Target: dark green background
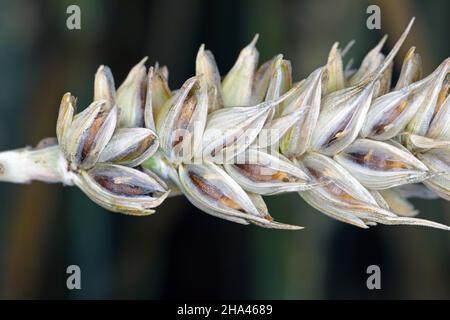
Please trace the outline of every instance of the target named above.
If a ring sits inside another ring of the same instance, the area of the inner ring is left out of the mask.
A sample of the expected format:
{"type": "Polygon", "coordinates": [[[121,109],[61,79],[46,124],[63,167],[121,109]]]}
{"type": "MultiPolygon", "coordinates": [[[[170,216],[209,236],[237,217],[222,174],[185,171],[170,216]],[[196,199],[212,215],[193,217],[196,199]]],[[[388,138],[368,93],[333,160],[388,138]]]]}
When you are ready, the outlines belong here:
{"type": "MultiPolygon", "coordinates": [[[[39,183],[24,186],[0,183],[0,298],[260,298],[264,299],[357,298],[450,298],[450,233],[425,228],[384,226],[363,230],[332,220],[308,206],[295,194],[268,198],[269,209],[278,220],[307,226],[305,230],[297,232],[272,231],[251,226],[246,227],[216,219],[195,209],[183,197],[167,200],[153,217],[137,218],[109,213],[94,204],[77,189],[39,183]],[[366,267],[372,264],[380,265],[382,273],[382,291],[369,291],[366,287],[366,267]],[[66,266],[76,264],[82,268],[82,291],[66,290],[66,266]]],[[[130,68],[147,54],[151,63],[157,61],[170,67],[170,87],[175,88],[194,73],[194,61],[197,49],[203,41],[214,54],[223,75],[231,67],[239,51],[256,33],[260,33],[260,61],[264,61],[281,52],[293,62],[295,80],[300,80],[326,61],[328,51],[335,40],[344,44],[353,38],[357,41],[350,53],[358,64],[365,53],[387,32],[391,35],[387,44],[388,50],[411,17],[416,15],[417,21],[396,62],[396,73],[408,48],[415,44],[423,59],[425,75],[434,69],[449,53],[449,1],[236,1],[182,1],[166,0],[139,2],[134,1],[16,1],[0,0],[0,151],[37,143],[41,137],[53,136],[59,102],[63,92],[70,91],[78,97],[82,109],[91,101],[94,74],[99,64],[107,64],[112,68],[117,84],[122,81],[130,68]],[[368,4],[377,4],[381,7],[382,31],[369,31],[365,25],[368,4]],[[82,14],[80,32],[66,29],[66,7],[71,4],[79,4],[82,14]]],[[[450,225],[450,205],[442,200],[414,201],[424,216],[450,225]]]]}

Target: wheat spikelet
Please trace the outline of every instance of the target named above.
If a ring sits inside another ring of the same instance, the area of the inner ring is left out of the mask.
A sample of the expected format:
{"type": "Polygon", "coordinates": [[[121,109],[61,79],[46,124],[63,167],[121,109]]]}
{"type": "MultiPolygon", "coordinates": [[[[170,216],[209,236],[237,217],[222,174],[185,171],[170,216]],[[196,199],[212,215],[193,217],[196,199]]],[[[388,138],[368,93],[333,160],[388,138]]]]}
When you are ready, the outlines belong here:
{"type": "Polygon", "coordinates": [[[337,44],[332,47],[327,63],[299,82],[293,83],[291,64],[280,54],[258,67],[257,35],[241,52],[234,66],[222,80],[212,53],[201,46],[196,59],[196,75],[188,80],[177,90],[169,89],[167,68],[156,65],[147,70],[144,59],[132,68],[127,78],[116,90],[111,69],[101,65],[95,75],[93,103],[81,112],[76,114],[76,100],[69,92],[62,98],[56,129],[57,139],[44,141],[39,147],[0,152],[0,181],[20,183],[39,180],[77,186],[92,200],[108,210],[133,215],[147,215],[170,196],[184,194],[194,206],[211,215],[242,224],[254,224],[267,228],[298,229],[302,227],[275,222],[269,213],[262,197],[295,191],[310,205],[333,218],[364,228],[380,223],[420,225],[450,230],[447,226],[413,217],[417,212],[407,198],[420,196],[428,198],[441,197],[450,201],[450,59],[446,60],[429,75],[422,78],[421,61],[413,46],[405,57],[398,83],[391,85],[393,59],[411,28],[412,20],[389,54],[385,57],[381,52],[386,37],[366,55],[358,70],[343,69],[343,57],[348,49],[341,50],[337,44]]]}

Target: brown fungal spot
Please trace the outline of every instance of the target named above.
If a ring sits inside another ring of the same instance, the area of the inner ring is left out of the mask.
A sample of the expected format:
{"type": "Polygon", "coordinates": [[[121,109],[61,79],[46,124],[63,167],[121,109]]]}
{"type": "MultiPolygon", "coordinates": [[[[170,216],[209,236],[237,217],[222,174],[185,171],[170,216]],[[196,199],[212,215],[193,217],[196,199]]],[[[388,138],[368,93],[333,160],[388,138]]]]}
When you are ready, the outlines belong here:
{"type": "Polygon", "coordinates": [[[4,175],[5,171],[5,170],[4,166],[0,163],[0,175],[4,175]]]}
{"type": "Polygon", "coordinates": [[[295,182],[297,179],[285,172],[271,169],[260,165],[254,164],[235,164],[234,166],[239,169],[240,172],[250,179],[254,181],[266,182],[271,181],[291,182],[295,182]]]}
{"type": "Polygon", "coordinates": [[[438,95],[437,101],[435,107],[434,113],[430,121],[430,123],[431,123],[436,115],[440,110],[443,104],[443,103],[449,94],[450,92],[450,74],[446,76],[448,77],[447,78],[442,87],[438,95]]]}
{"type": "Polygon", "coordinates": [[[141,108],[143,112],[145,110],[145,106],[147,101],[147,81],[142,81],[140,94],[141,102],[141,108]]]}
{"type": "Polygon", "coordinates": [[[118,162],[131,161],[139,157],[140,156],[153,144],[154,140],[154,136],[150,135],[139,143],[135,144],[134,147],[125,154],[120,155],[111,161],[118,162]]]}
{"type": "Polygon", "coordinates": [[[389,111],[385,114],[383,119],[374,127],[374,133],[376,134],[380,134],[384,132],[385,131],[385,127],[390,124],[403,112],[406,107],[408,103],[408,101],[407,100],[403,100],[393,109],[389,111]]]}
{"type": "MultiPolygon", "coordinates": [[[[187,129],[197,104],[197,100],[196,96],[191,96],[187,98],[182,107],[181,113],[176,121],[175,126],[178,129],[185,130],[187,129]]],[[[173,147],[182,142],[183,140],[183,136],[179,136],[174,140],[172,145],[173,147]]]]}
{"type": "Polygon", "coordinates": [[[352,113],[349,113],[345,119],[341,122],[340,126],[337,127],[332,133],[329,137],[325,145],[328,147],[337,140],[345,134],[345,130],[352,117],[352,113]]]}
{"type": "Polygon", "coordinates": [[[104,188],[112,193],[117,195],[130,196],[141,196],[145,195],[152,196],[152,192],[139,186],[123,183],[118,183],[112,178],[107,176],[103,176],[99,175],[94,177],[95,181],[104,188]]]}
{"type": "Polygon", "coordinates": [[[367,167],[371,169],[383,171],[391,169],[409,169],[409,166],[403,162],[395,159],[391,159],[387,157],[383,157],[382,155],[374,153],[372,149],[367,152],[350,152],[346,154],[351,158],[351,160],[359,164],[359,165],[367,167]]]}
{"type": "Polygon", "coordinates": [[[95,139],[98,133],[106,118],[106,113],[102,112],[97,115],[92,125],[89,129],[87,133],[86,139],[83,146],[81,154],[81,161],[84,161],[88,155],[94,145],[95,139]]]}
{"type": "Polygon", "coordinates": [[[244,131],[245,130],[241,130],[239,131],[233,135],[223,139],[222,145],[220,145],[212,150],[210,154],[214,157],[221,152],[226,148],[237,142],[239,137],[244,131]]]}
{"type": "Polygon", "coordinates": [[[324,171],[319,171],[312,168],[308,168],[308,169],[312,176],[316,178],[319,181],[325,181],[329,182],[322,187],[340,199],[345,201],[349,203],[357,204],[358,200],[356,199],[351,195],[342,189],[340,186],[323,174],[324,171]]]}
{"type": "Polygon", "coordinates": [[[215,186],[209,183],[203,178],[194,172],[190,171],[188,174],[190,178],[196,187],[205,195],[219,202],[232,209],[237,210],[241,212],[246,212],[237,202],[225,195],[215,186]]]}

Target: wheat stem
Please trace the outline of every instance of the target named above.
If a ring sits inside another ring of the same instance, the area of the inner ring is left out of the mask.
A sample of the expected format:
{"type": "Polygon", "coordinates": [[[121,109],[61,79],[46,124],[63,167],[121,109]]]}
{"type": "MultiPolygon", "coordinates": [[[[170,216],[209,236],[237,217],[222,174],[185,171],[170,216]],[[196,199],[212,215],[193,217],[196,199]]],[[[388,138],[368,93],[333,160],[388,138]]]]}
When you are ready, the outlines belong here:
{"type": "Polygon", "coordinates": [[[72,185],[72,173],[67,170],[67,162],[63,156],[58,146],[52,146],[40,149],[33,149],[28,147],[9,151],[0,152],[0,181],[20,184],[29,183],[34,180],[50,183],[62,183],[68,185],[72,185]]]}

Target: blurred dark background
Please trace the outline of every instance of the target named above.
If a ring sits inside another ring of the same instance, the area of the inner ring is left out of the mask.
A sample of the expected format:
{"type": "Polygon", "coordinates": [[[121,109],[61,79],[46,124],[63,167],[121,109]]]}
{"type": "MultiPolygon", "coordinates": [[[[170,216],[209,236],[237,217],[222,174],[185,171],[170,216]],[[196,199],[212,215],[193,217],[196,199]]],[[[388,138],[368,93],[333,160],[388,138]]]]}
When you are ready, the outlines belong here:
{"type": "MultiPolygon", "coordinates": [[[[181,197],[169,199],[150,217],[136,218],[108,212],[97,206],[76,189],[36,182],[30,185],[0,184],[0,298],[247,298],[270,299],[381,298],[407,299],[412,298],[450,298],[450,233],[417,227],[383,226],[362,230],[330,219],[308,206],[295,194],[267,198],[269,209],[278,220],[307,226],[305,230],[297,232],[274,231],[229,223],[200,212],[181,197]],[[80,265],[82,273],[82,290],[69,291],[66,287],[66,267],[72,264],[80,265]],[[366,289],[366,268],[373,264],[380,265],[382,290],[366,289]]],[[[300,80],[326,61],[328,51],[335,40],[344,44],[353,39],[357,41],[350,53],[358,64],[366,52],[387,32],[390,36],[385,50],[390,48],[412,16],[417,16],[416,24],[396,60],[396,73],[409,46],[415,45],[423,60],[426,75],[449,55],[450,1],[312,1],[201,0],[179,1],[169,0],[147,1],[18,1],[0,0],[0,151],[34,144],[44,137],[53,136],[60,98],[67,90],[79,97],[79,105],[84,108],[91,101],[94,72],[101,63],[112,67],[117,85],[121,83],[130,68],[147,54],[151,63],[157,61],[169,67],[171,88],[177,88],[194,72],[196,51],[202,42],[213,52],[223,75],[231,67],[240,49],[259,33],[260,62],[265,61],[280,52],[293,62],[294,79],[300,80]],[[381,6],[382,30],[368,30],[366,9],[371,3],[381,6]],[[81,30],[67,30],[66,7],[75,3],[81,7],[81,30]]],[[[424,217],[450,224],[450,204],[442,200],[414,201],[424,217]]]]}

